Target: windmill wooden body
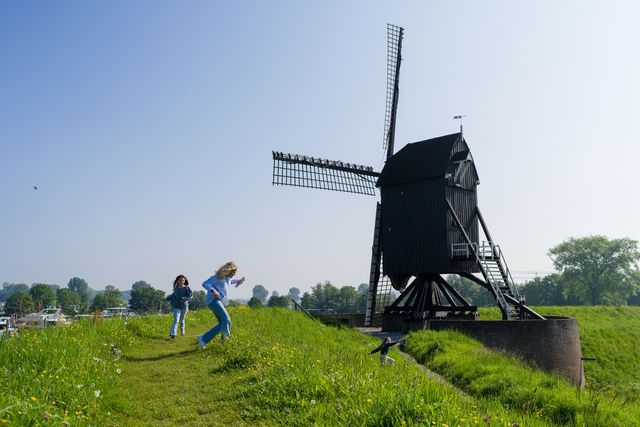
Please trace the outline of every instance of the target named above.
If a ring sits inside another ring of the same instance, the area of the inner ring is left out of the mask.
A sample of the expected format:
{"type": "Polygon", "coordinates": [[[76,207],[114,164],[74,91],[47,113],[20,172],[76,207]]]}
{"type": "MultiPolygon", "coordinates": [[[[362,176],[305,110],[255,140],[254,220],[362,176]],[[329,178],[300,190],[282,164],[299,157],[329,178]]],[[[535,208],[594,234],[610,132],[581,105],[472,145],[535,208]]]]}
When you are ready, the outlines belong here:
{"type": "Polygon", "coordinates": [[[380,198],[376,208],[367,308],[365,324],[372,325],[379,316],[386,314],[403,314],[414,320],[474,316],[477,310],[442,275],[456,274],[471,280],[489,290],[495,298],[505,320],[524,317],[544,318],[526,306],[518,294],[500,247],[493,241],[478,207],[476,187],[479,183],[478,173],[469,148],[461,132],[409,144],[394,154],[395,123],[398,102],[403,28],[388,24],[387,91],[384,136],[387,160],[381,172],[367,166],[273,151],[273,184],[297,186],[355,193],[375,196],[379,188],[380,198]],[[481,231],[486,240],[480,241],[481,231]]]}

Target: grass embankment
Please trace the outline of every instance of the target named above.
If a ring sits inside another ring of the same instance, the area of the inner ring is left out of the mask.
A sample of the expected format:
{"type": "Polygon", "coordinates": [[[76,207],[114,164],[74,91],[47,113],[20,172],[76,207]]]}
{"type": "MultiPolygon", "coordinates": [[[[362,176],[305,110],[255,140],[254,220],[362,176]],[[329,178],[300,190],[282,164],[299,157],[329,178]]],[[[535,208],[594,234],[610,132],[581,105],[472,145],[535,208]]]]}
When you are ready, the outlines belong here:
{"type": "Polygon", "coordinates": [[[640,401],[640,307],[613,307],[597,306],[595,307],[542,307],[538,309],[545,315],[564,316],[576,317],[578,324],[583,356],[595,358],[595,361],[585,361],[584,368],[588,388],[605,392],[623,401],[640,401]]]}
{"type": "MultiPolygon", "coordinates": [[[[583,356],[597,359],[593,361],[585,361],[584,366],[585,375],[588,389],[609,393],[613,397],[627,402],[640,401],[640,370],[638,366],[640,362],[640,307],[634,306],[613,307],[603,306],[586,307],[582,306],[558,306],[546,307],[533,307],[539,314],[550,316],[564,316],[576,318],[578,325],[583,356]]],[[[498,308],[480,308],[481,319],[500,319],[500,314],[498,308]]]]}
{"type": "MultiPolygon", "coordinates": [[[[639,360],[637,339],[640,310],[633,308],[583,307],[542,307],[535,310],[544,315],[560,315],[577,317],[584,354],[599,359],[585,366],[588,387],[580,393],[560,378],[537,371],[517,359],[487,349],[476,341],[456,332],[419,332],[410,335],[407,351],[428,367],[442,375],[454,384],[478,399],[497,401],[510,408],[535,414],[551,423],[561,425],[618,426],[640,425],[640,408],[637,391],[637,364],[639,360]],[[611,366],[620,363],[615,369],[611,366]]],[[[496,318],[498,310],[482,310],[482,318],[496,318]]]]}
{"type": "Polygon", "coordinates": [[[196,347],[195,335],[211,325],[213,315],[206,310],[188,313],[187,336],[166,341],[170,318],[163,315],[131,319],[126,323],[117,319],[80,323],[67,328],[38,330],[22,334],[0,344],[1,375],[0,422],[18,425],[118,425],[123,426],[196,425],[411,425],[510,426],[515,422],[522,426],[549,425],[535,416],[504,409],[495,401],[460,397],[453,389],[435,382],[422,373],[416,365],[403,359],[394,347],[390,355],[398,361],[395,365],[380,367],[377,356],[367,354],[379,341],[349,329],[337,329],[314,322],[297,312],[272,309],[232,309],[233,335],[229,343],[212,342],[204,352],[196,347]]]}
{"type": "Polygon", "coordinates": [[[102,410],[102,400],[105,395],[118,392],[122,371],[119,359],[123,349],[133,344],[133,333],[121,322],[101,322],[95,323],[88,320],[65,327],[56,327],[20,331],[19,335],[0,341],[0,424],[23,426],[50,425],[54,426],[97,425],[105,425],[109,415],[102,410]]]}
{"type": "Polygon", "coordinates": [[[223,346],[217,339],[204,351],[196,350],[194,335],[206,329],[212,322],[212,313],[205,311],[190,316],[189,337],[170,342],[164,341],[168,325],[166,319],[150,318],[147,322],[155,322],[154,331],[125,356],[125,393],[111,402],[112,413],[120,414],[113,420],[125,425],[175,425],[179,423],[190,425],[376,425],[380,426],[407,425],[473,425],[486,419],[486,425],[542,425],[526,416],[505,412],[500,406],[490,402],[479,405],[471,399],[462,398],[453,390],[429,379],[412,363],[406,361],[393,349],[397,364],[381,368],[377,357],[367,353],[379,343],[377,339],[363,335],[353,330],[331,328],[310,320],[301,313],[278,309],[232,310],[233,339],[223,346]]]}

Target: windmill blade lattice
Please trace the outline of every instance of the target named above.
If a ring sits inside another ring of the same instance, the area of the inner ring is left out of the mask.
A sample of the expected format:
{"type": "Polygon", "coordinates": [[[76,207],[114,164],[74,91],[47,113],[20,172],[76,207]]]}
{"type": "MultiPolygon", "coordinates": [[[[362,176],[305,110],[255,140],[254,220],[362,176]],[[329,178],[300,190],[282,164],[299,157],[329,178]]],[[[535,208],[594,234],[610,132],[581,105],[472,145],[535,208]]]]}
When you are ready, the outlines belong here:
{"type": "Polygon", "coordinates": [[[395,126],[399,92],[399,76],[401,61],[401,53],[404,28],[387,23],[387,85],[386,104],[384,126],[384,137],[383,148],[387,150],[387,159],[393,155],[395,132],[395,126]]]}
{"type": "Polygon", "coordinates": [[[344,192],[376,196],[375,184],[379,173],[374,171],[372,167],[330,160],[273,151],[273,185],[280,185],[312,188],[344,192]]]}

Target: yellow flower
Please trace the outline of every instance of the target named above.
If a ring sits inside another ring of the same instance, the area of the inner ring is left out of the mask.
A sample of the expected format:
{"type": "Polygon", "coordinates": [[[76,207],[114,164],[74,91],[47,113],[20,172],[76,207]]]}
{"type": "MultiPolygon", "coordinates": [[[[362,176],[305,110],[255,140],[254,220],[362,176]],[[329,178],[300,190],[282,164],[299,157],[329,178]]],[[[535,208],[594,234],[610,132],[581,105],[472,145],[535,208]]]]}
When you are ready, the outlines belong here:
{"type": "Polygon", "coordinates": [[[33,396],[32,396],[29,398],[33,401],[37,401],[37,398],[33,396]]]}

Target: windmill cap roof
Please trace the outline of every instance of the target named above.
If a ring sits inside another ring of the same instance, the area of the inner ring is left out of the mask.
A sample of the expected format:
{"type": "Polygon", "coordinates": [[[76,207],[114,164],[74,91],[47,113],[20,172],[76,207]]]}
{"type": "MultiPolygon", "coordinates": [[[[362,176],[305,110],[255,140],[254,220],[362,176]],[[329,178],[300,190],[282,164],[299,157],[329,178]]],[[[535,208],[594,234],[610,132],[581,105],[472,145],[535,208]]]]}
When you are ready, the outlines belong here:
{"type": "Polygon", "coordinates": [[[451,154],[454,145],[461,136],[460,132],[408,144],[389,159],[383,168],[376,184],[379,187],[406,182],[444,177],[448,166],[450,162],[464,160],[469,154],[468,150],[451,154]]]}

